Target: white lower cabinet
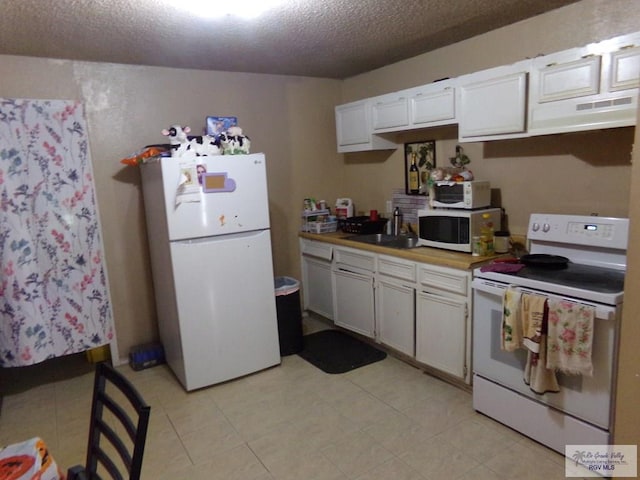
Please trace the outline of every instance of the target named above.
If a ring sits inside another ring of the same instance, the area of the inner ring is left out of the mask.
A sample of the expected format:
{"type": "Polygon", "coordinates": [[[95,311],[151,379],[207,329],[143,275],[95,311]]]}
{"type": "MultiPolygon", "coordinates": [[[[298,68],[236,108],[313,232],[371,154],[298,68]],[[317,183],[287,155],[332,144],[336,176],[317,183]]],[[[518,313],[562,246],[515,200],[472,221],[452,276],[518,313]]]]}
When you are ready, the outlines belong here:
{"type": "Polygon", "coordinates": [[[329,319],[333,319],[333,300],[331,270],[331,263],[324,260],[304,256],[303,261],[303,270],[306,272],[303,276],[303,285],[306,285],[304,292],[304,308],[315,312],[329,319]]]}
{"type": "Polygon", "coordinates": [[[451,298],[423,291],[419,291],[416,296],[416,360],[427,365],[464,380],[468,376],[466,347],[467,343],[467,303],[465,298],[451,298]]]}
{"type": "Polygon", "coordinates": [[[415,355],[415,287],[390,277],[379,276],[376,287],[377,313],[379,334],[378,338],[380,342],[412,357],[415,355]]]}
{"type": "Polygon", "coordinates": [[[419,264],[418,269],[418,287],[416,295],[416,360],[470,383],[471,340],[469,313],[471,272],[425,264],[419,264]]]}
{"type": "Polygon", "coordinates": [[[336,325],[377,341],[414,359],[418,362],[470,384],[471,361],[470,342],[471,271],[417,262],[391,255],[377,254],[363,250],[301,239],[303,280],[305,308],[321,314],[333,320],[336,325]]]}
{"type": "Polygon", "coordinates": [[[336,247],[333,267],[334,319],[335,324],[370,338],[376,338],[375,322],[374,275],[376,267],[376,255],[355,249],[336,247]]]}
{"type": "Polygon", "coordinates": [[[334,321],[336,325],[371,338],[375,337],[375,320],[373,276],[366,275],[344,270],[335,270],[333,275],[335,290],[335,300],[334,321]]]}
{"type": "Polygon", "coordinates": [[[415,353],[415,296],[416,266],[415,262],[388,255],[379,255],[376,282],[376,317],[379,341],[405,354],[413,357],[415,353]]]}
{"type": "Polygon", "coordinates": [[[302,278],[303,304],[305,310],[309,310],[317,313],[325,317],[333,320],[333,303],[332,269],[333,249],[332,245],[322,242],[317,242],[305,239],[300,239],[302,278]]]}

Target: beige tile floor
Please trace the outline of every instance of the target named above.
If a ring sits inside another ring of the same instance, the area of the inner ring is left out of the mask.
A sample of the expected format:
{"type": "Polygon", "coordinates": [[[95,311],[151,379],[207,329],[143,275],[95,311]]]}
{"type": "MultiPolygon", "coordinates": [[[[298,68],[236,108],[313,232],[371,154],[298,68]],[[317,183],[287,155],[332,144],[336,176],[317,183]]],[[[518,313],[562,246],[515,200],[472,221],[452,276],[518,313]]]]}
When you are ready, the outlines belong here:
{"type": "MultiPolygon", "coordinates": [[[[339,375],[327,375],[296,355],[283,357],[281,365],[247,377],[187,394],[165,365],[136,372],[125,366],[118,369],[131,379],[152,407],[143,472],[143,479],[238,480],[434,480],[564,479],[564,459],[560,455],[477,413],[472,408],[470,394],[427,375],[391,356],[380,362],[339,375]]],[[[62,363],[43,379],[41,374],[28,372],[0,379],[6,394],[8,381],[10,394],[4,396],[0,420],[0,445],[39,435],[44,438],[59,464],[65,467],[83,462],[93,377],[86,365],[74,366],[62,363]]]]}

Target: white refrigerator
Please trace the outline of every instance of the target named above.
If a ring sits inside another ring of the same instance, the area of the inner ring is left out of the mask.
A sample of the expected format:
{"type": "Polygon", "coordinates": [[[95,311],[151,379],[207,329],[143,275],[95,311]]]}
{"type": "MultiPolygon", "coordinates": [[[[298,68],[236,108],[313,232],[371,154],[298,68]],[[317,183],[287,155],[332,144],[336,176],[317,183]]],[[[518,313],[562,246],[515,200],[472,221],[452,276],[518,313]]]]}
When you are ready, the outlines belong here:
{"type": "Polygon", "coordinates": [[[196,157],[200,182],[191,187],[189,195],[183,196],[178,186],[185,178],[178,158],[164,158],[141,166],[142,182],[160,336],[168,364],[187,391],[234,379],[279,364],[280,357],[273,274],[265,161],[263,154],[196,157]]]}

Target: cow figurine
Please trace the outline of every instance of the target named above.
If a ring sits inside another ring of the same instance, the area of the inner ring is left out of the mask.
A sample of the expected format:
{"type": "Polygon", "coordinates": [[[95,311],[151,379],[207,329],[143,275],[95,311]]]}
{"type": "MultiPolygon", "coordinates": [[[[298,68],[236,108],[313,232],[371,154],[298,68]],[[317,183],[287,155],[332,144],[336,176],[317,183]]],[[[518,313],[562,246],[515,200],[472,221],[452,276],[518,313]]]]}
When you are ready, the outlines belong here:
{"type": "Polygon", "coordinates": [[[198,136],[186,136],[191,131],[189,126],[183,127],[179,125],[173,125],[167,129],[163,129],[161,133],[169,138],[171,146],[171,157],[179,157],[188,152],[193,152],[197,156],[220,155],[222,152],[220,146],[220,139],[208,135],[198,136]]]}
{"type": "Polygon", "coordinates": [[[250,140],[248,136],[242,134],[242,128],[235,126],[229,128],[226,132],[220,134],[219,138],[221,147],[224,155],[245,154],[250,154],[250,140]]]}

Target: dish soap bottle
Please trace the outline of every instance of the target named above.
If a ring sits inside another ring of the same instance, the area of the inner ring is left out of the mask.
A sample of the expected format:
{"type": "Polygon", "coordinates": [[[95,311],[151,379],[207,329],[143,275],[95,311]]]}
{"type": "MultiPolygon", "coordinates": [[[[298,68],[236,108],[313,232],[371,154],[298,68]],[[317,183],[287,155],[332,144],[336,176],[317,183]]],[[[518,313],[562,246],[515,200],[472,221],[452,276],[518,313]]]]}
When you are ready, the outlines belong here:
{"type": "Polygon", "coordinates": [[[418,194],[420,191],[420,183],[419,172],[418,168],[416,164],[416,153],[414,152],[411,159],[411,165],[409,169],[409,187],[410,193],[414,194],[418,194]]]}
{"type": "Polygon", "coordinates": [[[494,254],[494,236],[493,223],[491,219],[491,215],[488,213],[484,213],[482,216],[482,224],[480,230],[480,239],[481,249],[480,247],[481,255],[485,256],[494,254]]]}

